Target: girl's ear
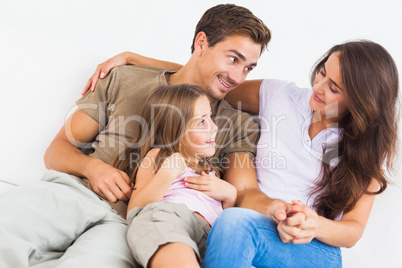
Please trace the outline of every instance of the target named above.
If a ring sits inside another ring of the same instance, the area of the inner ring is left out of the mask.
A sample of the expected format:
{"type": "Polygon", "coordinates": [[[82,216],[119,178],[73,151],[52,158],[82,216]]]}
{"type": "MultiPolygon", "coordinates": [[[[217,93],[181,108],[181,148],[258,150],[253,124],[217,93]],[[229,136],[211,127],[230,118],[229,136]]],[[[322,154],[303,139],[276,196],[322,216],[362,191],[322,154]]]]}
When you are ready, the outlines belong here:
{"type": "Polygon", "coordinates": [[[197,56],[201,56],[202,52],[207,48],[208,48],[208,42],[207,37],[205,33],[201,31],[197,35],[194,42],[194,50],[193,54],[196,54],[197,56]]]}

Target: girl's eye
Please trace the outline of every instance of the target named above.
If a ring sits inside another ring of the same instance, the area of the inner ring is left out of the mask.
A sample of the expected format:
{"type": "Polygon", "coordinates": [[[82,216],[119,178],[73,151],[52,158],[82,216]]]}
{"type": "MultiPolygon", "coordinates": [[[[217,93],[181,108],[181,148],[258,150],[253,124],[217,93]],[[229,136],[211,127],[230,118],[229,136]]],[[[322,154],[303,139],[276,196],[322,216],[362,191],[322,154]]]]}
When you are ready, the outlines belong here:
{"type": "Polygon", "coordinates": [[[201,120],[199,124],[202,125],[206,124],[205,123],[205,120],[203,120],[205,119],[201,120]]]}

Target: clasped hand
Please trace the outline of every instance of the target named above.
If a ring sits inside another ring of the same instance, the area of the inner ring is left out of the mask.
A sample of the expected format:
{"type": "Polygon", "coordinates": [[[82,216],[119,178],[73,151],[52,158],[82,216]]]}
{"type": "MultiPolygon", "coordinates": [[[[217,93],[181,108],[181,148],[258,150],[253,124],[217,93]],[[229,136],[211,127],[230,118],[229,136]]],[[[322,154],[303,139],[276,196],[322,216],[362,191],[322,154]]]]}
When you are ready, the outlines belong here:
{"type": "Polygon", "coordinates": [[[292,201],[292,205],[288,206],[288,207],[285,219],[278,221],[277,231],[280,238],[282,242],[286,243],[291,242],[294,244],[299,244],[308,243],[312,241],[315,237],[317,233],[319,215],[315,211],[304,204],[300,201],[292,201]]]}

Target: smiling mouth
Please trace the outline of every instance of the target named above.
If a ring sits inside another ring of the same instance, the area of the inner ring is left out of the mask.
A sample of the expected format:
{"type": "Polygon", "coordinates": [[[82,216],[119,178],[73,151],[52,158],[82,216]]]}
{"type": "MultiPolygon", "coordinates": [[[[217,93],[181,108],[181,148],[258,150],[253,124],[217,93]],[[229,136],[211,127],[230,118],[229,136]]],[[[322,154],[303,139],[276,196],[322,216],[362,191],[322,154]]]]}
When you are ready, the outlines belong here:
{"type": "Polygon", "coordinates": [[[317,102],[322,103],[326,103],[324,102],[318,97],[316,93],[314,93],[314,98],[317,102]]]}
{"type": "Polygon", "coordinates": [[[206,142],[206,143],[212,145],[210,144],[215,144],[215,138],[214,138],[212,139],[211,139],[207,141],[206,142]]]}
{"type": "Polygon", "coordinates": [[[229,88],[233,86],[234,85],[230,85],[232,84],[226,82],[219,77],[221,76],[219,76],[217,77],[219,82],[225,87],[229,89],[229,88]]]}

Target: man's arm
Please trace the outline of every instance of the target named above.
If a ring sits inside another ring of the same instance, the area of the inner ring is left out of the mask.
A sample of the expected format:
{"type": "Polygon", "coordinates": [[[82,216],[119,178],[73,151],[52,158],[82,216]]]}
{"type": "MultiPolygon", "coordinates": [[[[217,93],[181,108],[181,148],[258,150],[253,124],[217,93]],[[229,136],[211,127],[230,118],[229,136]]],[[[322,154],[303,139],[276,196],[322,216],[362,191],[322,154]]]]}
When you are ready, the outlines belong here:
{"type": "Polygon", "coordinates": [[[237,87],[229,92],[225,97],[226,102],[227,101],[235,108],[242,111],[258,115],[259,113],[260,100],[259,97],[260,87],[263,80],[248,80],[241,84],[237,87]]]}
{"type": "Polygon", "coordinates": [[[55,170],[82,177],[86,177],[89,181],[94,191],[103,198],[113,202],[120,200],[128,201],[131,194],[130,180],[127,174],[105,163],[99,159],[85,155],[79,148],[84,144],[92,142],[99,133],[100,128],[99,123],[79,109],[69,117],[48,148],[44,157],[45,166],[49,169],[55,170]]]}
{"type": "Polygon", "coordinates": [[[228,158],[228,163],[227,167],[224,171],[224,179],[236,187],[238,194],[236,204],[236,206],[251,209],[271,217],[276,221],[286,220],[286,213],[289,209],[291,205],[281,200],[272,199],[260,190],[258,184],[253,160],[249,154],[243,153],[233,153],[228,158]]]}

